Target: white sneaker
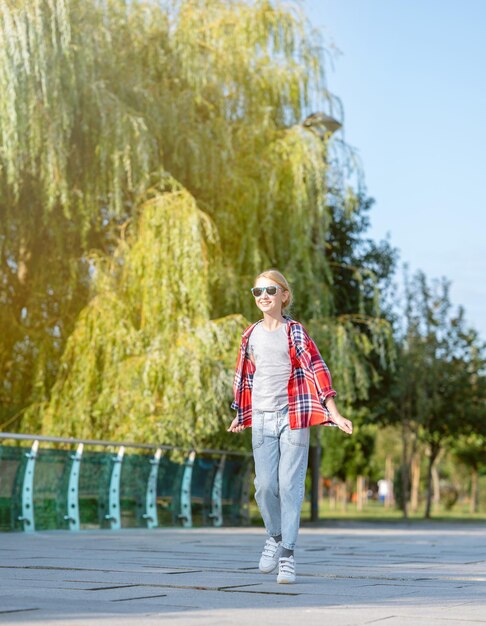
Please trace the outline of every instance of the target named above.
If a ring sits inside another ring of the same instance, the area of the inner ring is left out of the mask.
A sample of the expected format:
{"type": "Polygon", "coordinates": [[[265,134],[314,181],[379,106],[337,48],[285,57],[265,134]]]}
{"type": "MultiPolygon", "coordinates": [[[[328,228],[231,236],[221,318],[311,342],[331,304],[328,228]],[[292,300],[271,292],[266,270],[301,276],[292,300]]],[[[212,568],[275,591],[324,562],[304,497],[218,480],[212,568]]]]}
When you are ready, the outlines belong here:
{"type": "Polygon", "coordinates": [[[271,573],[278,567],[281,542],[277,543],[273,537],[269,537],[266,541],[259,563],[259,570],[263,573],[271,573]]]}
{"type": "Polygon", "coordinates": [[[289,557],[279,557],[279,570],[277,578],[277,583],[294,583],[296,579],[295,568],[295,561],[292,555],[289,557]]]}

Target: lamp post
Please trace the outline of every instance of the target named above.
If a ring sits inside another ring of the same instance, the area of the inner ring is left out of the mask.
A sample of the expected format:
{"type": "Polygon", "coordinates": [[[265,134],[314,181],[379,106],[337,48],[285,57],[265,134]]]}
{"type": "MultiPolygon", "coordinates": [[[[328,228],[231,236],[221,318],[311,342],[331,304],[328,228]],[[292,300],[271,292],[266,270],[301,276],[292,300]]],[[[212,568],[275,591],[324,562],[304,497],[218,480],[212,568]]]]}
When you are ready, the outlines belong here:
{"type": "Polygon", "coordinates": [[[306,117],[302,123],[302,126],[306,129],[314,133],[323,140],[330,137],[333,133],[342,128],[342,123],[330,116],[322,112],[317,112],[306,117]]]}
{"type": "MultiPolygon", "coordinates": [[[[311,500],[310,521],[314,522],[319,520],[320,480],[320,467],[322,450],[318,438],[316,444],[309,447],[309,463],[311,474],[311,500]]],[[[303,128],[312,132],[324,141],[330,137],[333,133],[342,128],[342,123],[330,116],[322,112],[317,112],[306,117],[302,123],[303,128]]]]}

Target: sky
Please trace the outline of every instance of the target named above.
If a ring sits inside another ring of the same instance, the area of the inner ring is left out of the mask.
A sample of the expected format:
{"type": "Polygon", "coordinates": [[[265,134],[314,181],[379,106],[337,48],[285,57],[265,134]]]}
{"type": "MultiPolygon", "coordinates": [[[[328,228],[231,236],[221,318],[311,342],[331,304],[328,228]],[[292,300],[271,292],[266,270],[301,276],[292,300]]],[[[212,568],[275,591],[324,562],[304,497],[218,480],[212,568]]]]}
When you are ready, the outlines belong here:
{"type": "Polygon", "coordinates": [[[322,36],[326,49],[335,50],[327,64],[327,86],[341,100],[344,108],[344,139],[358,151],[363,167],[367,193],[376,200],[370,213],[371,227],[367,234],[378,241],[389,235],[392,245],[399,249],[401,265],[407,262],[411,273],[421,268],[430,279],[446,276],[451,282],[450,296],[454,305],[463,305],[467,323],[477,329],[486,341],[486,0],[302,0],[301,4],[307,17],[322,36]]]}

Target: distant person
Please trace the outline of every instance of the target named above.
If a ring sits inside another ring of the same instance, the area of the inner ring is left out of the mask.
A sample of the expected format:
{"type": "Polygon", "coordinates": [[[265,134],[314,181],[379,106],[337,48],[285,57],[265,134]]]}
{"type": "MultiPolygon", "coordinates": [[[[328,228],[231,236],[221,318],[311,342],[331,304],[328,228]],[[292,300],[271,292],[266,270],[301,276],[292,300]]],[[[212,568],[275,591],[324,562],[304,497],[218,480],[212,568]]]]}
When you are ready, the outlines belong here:
{"type": "Polygon", "coordinates": [[[378,498],[380,502],[384,503],[386,500],[389,494],[389,487],[388,480],[384,479],[379,479],[377,485],[378,483],[378,498]]]}
{"type": "Polygon", "coordinates": [[[294,583],[296,579],[294,553],[300,522],[300,513],[304,495],[309,446],[310,426],[321,424],[337,426],[346,433],[352,433],[352,422],[340,415],[335,403],[330,373],[315,344],[301,324],[282,312],[292,304],[292,293],[286,278],[274,268],[258,275],[251,290],[257,307],[263,314],[263,318],[250,325],[243,333],[235,371],[233,408],[238,412],[227,431],[238,433],[252,426],[252,444],[255,467],[255,496],[268,536],[259,563],[260,572],[270,573],[278,569],[277,583],[294,583]]]}

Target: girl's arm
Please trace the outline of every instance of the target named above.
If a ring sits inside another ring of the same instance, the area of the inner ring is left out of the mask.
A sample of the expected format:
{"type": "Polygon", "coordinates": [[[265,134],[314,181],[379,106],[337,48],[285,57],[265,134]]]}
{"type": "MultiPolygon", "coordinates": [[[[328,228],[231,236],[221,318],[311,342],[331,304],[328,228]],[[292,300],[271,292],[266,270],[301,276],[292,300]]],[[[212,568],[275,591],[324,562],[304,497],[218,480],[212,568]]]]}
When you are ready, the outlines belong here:
{"type": "MultiPolygon", "coordinates": [[[[238,393],[243,374],[243,366],[245,358],[249,357],[254,366],[255,362],[252,354],[248,352],[243,352],[241,345],[238,355],[233,384],[234,400],[231,405],[231,409],[238,411],[238,405],[237,400],[239,397],[238,393]]],[[[232,421],[227,431],[230,432],[241,432],[247,428],[246,424],[239,423],[238,414],[232,421]]]]}
{"type": "Polygon", "coordinates": [[[318,349],[317,346],[307,333],[308,348],[310,356],[310,364],[312,368],[315,382],[318,392],[320,401],[328,411],[332,420],[340,429],[351,435],[353,428],[352,422],[342,416],[337,408],[334,398],[336,393],[332,386],[332,381],[331,374],[318,349]]]}
{"type": "Polygon", "coordinates": [[[332,420],[340,429],[349,434],[352,434],[353,426],[351,421],[343,417],[339,412],[336,405],[335,401],[333,397],[328,397],[325,403],[326,407],[329,411],[332,420]]]}

